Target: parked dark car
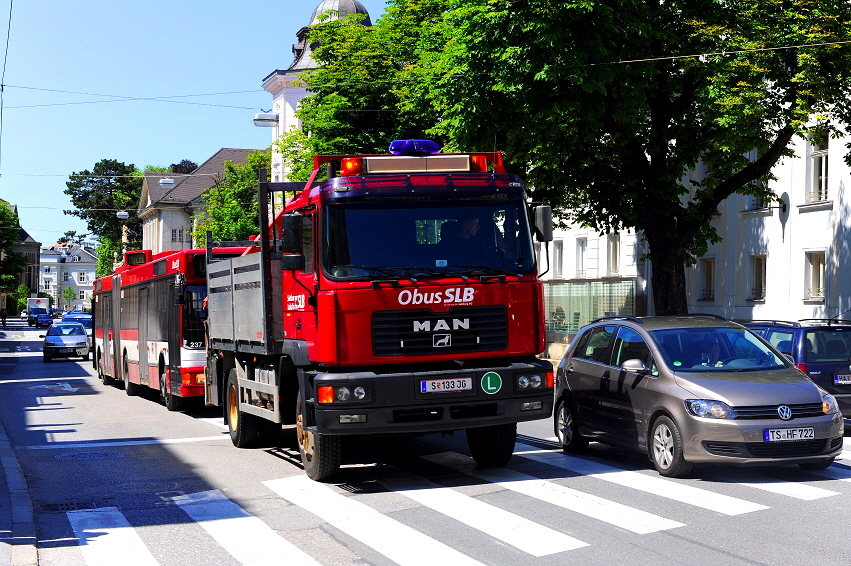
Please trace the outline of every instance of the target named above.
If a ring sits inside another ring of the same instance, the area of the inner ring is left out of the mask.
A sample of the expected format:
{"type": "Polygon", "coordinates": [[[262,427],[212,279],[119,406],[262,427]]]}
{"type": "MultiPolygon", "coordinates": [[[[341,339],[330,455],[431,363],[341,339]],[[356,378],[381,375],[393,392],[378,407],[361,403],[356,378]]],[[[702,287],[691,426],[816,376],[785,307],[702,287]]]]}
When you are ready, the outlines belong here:
{"type": "Polygon", "coordinates": [[[53,322],[53,319],[50,314],[46,313],[41,313],[36,315],[35,323],[35,327],[37,328],[50,326],[53,322]]]}
{"type": "Polygon", "coordinates": [[[828,467],[843,448],[843,420],[834,397],[796,369],[792,363],[745,327],[718,317],[696,315],[671,317],[605,317],[581,328],[558,367],[556,388],[555,433],[565,452],[583,448],[590,439],[647,452],[660,475],[679,477],[689,474],[694,464],[797,464],[814,470],[828,467]]]}
{"type": "Polygon", "coordinates": [[[840,410],[845,417],[845,428],[851,431],[851,320],[829,319],[806,319],[798,321],[752,321],[743,324],[761,336],[779,351],[790,356],[798,369],[804,372],[818,385],[836,398],[840,410]]]}

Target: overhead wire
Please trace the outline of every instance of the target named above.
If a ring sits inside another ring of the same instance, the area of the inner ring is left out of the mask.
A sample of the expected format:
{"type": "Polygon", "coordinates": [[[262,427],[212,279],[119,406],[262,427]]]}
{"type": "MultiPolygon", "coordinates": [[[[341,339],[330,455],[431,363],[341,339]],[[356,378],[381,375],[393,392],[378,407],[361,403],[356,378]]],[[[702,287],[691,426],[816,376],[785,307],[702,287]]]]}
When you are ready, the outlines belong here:
{"type": "MultiPolygon", "coordinates": [[[[7,27],[7,34],[4,53],[2,72],[0,75],[0,167],[2,164],[2,141],[3,121],[5,81],[5,75],[9,49],[11,25],[13,2],[13,0],[10,0],[10,6],[7,27]]],[[[2,168],[0,168],[0,176],[2,176],[2,168]]]]}

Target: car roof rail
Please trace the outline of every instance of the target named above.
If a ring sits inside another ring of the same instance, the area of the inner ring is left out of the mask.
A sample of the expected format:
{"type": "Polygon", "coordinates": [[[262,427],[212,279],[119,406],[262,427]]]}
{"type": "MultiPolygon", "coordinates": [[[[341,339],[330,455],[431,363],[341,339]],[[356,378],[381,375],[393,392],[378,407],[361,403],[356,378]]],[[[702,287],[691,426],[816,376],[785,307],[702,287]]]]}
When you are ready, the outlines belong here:
{"type": "Polygon", "coordinates": [[[707,313],[683,313],[685,314],[675,315],[678,316],[701,317],[712,318],[714,319],[728,321],[725,317],[715,314],[707,313]]]}
{"type": "Polygon", "coordinates": [[[633,316],[625,315],[611,315],[607,316],[600,317],[592,321],[591,320],[591,324],[606,320],[628,320],[634,322],[638,324],[644,324],[639,318],[633,316]]]}
{"type": "Polygon", "coordinates": [[[835,318],[809,318],[805,319],[799,319],[799,322],[823,323],[829,326],[833,323],[840,324],[851,324],[851,320],[835,318]]]}
{"type": "Polygon", "coordinates": [[[772,325],[794,327],[800,327],[801,325],[797,322],[781,320],[752,320],[742,322],[743,325],[756,324],[764,325],[768,324],[772,325]]]}

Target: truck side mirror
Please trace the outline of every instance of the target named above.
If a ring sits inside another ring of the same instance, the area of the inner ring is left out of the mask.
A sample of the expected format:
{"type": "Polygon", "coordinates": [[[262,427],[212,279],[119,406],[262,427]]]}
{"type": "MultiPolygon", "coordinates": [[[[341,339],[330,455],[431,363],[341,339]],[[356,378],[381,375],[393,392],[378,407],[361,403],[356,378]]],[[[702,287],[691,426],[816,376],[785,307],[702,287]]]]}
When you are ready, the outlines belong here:
{"type": "Polygon", "coordinates": [[[282,270],[294,270],[303,271],[305,266],[305,257],[301,254],[290,254],[281,256],[281,266],[282,270]]]}
{"type": "Polygon", "coordinates": [[[539,205],[534,208],[535,226],[538,241],[549,242],[553,240],[553,231],[552,210],[549,205],[539,205]]]}
{"type": "Polygon", "coordinates": [[[279,244],[279,251],[286,254],[300,254],[303,249],[303,216],[292,214],[286,214],[281,216],[281,238],[279,244]]]}

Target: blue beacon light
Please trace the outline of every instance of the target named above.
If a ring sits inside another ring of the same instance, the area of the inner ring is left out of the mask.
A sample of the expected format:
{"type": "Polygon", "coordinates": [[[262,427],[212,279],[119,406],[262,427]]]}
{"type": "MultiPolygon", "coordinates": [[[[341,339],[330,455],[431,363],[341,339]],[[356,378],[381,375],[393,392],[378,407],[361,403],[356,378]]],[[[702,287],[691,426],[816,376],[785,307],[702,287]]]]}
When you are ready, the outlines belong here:
{"type": "Polygon", "coordinates": [[[438,154],[442,147],[437,143],[431,140],[393,140],[390,145],[389,150],[391,154],[401,156],[424,156],[438,154]]]}

